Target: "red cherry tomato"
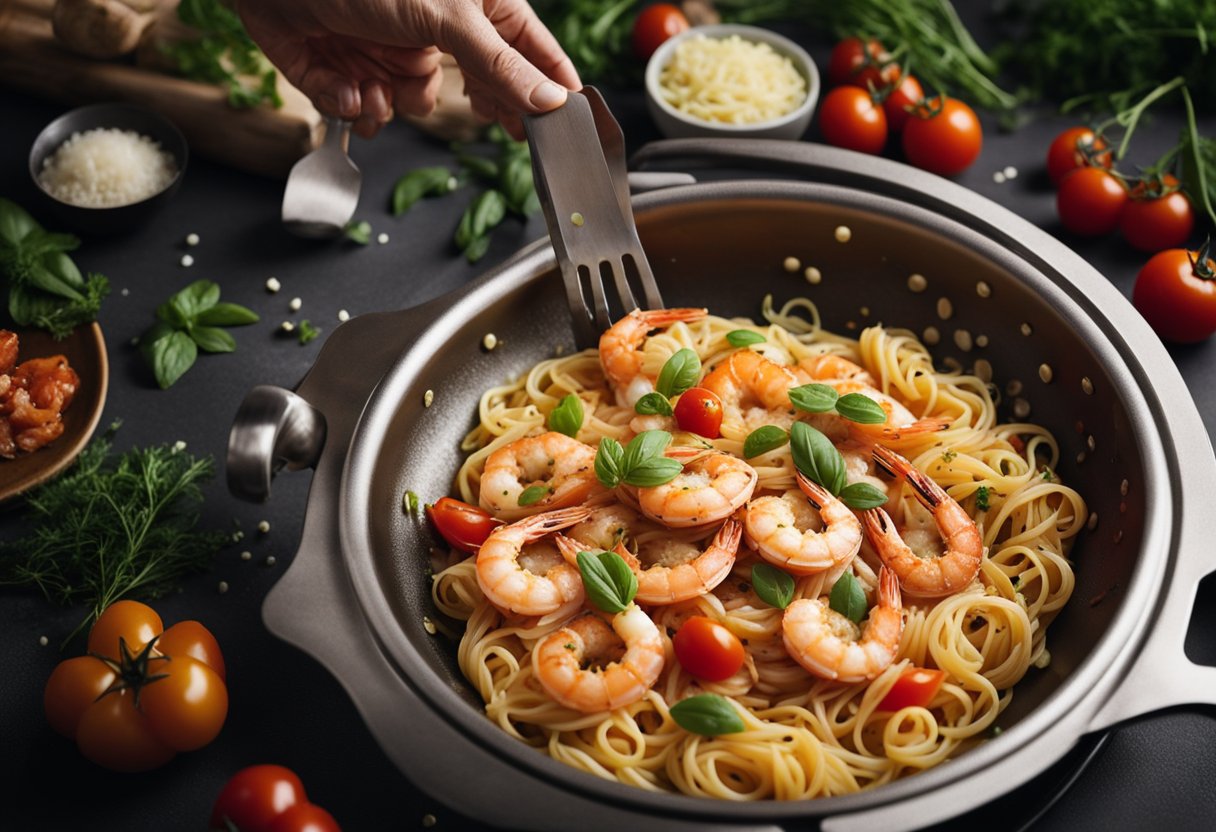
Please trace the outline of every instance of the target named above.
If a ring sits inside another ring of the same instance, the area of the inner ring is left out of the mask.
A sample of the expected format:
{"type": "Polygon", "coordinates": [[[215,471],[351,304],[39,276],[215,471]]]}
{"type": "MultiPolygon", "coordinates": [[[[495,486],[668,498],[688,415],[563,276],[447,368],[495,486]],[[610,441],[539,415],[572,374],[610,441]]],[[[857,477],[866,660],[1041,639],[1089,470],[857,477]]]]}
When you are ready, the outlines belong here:
{"type": "Polygon", "coordinates": [[[1190,252],[1184,249],[1170,249],[1154,255],[1138,273],[1133,289],[1132,302],[1162,339],[1182,343],[1195,343],[1210,337],[1216,330],[1216,262],[1211,257],[1209,243],[1198,252],[1190,252]]]}
{"type": "Polygon", "coordinates": [[[882,107],[876,104],[870,92],[853,86],[841,86],[832,90],[820,104],[819,119],[820,131],[827,142],[835,146],[870,154],[878,154],[883,150],[888,134],[887,120],[882,107]]]}
{"type": "Polygon", "coordinates": [[[720,398],[710,390],[698,387],[693,387],[681,394],[674,408],[674,416],[680,429],[694,433],[709,439],[719,438],[723,415],[723,406],[720,398]]]}
{"type": "Polygon", "coordinates": [[[1130,198],[1121,215],[1120,230],[1127,242],[1136,249],[1147,252],[1154,252],[1181,246],[1186,242],[1194,228],[1195,216],[1190,200],[1179,188],[1179,183],[1174,176],[1167,174],[1157,179],[1139,183],[1130,193],[1130,198]]]}
{"type": "Polygon", "coordinates": [[[840,41],[834,47],[829,61],[828,74],[829,86],[837,86],[850,82],[857,73],[869,63],[879,63],[888,57],[886,51],[879,41],[871,39],[864,44],[858,37],[851,37],[840,41]]]}
{"type": "Polygon", "coordinates": [[[673,36],[690,28],[690,24],[686,16],[677,6],[667,3],[657,3],[642,10],[635,21],[632,30],[632,44],[635,54],[643,60],[648,59],[667,40],[673,36]]]}
{"type": "Polygon", "coordinates": [[[673,644],[676,656],[681,665],[693,675],[707,681],[719,681],[734,675],[744,663],[745,653],[742,643],[732,632],[722,625],[704,616],[693,616],[682,625],[673,638],[673,644]]]}
{"type": "Polygon", "coordinates": [[[177,655],[161,661],[153,660],[149,665],[151,673],[160,678],[146,685],[141,691],[139,708],[152,730],[161,741],[176,751],[190,751],[203,747],[215,739],[224,724],[228,709],[228,697],[225,683],[216,672],[202,662],[187,655],[177,655]]]}
{"type": "Polygon", "coordinates": [[[213,635],[200,622],[187,620],[179,622],[165,630],[157,641],[156,648],[160,653],[167,655],[186,655],[204,663],[212,669],[222,680],[226,680],[226,667],[218,643],[213,635]]]}
{"type": "Polygon", "coordinates": [[[893,133],[902,131],[910,115],[909,109],[919,103],[924,97],[923,88],[917,79],[911,75],[904,75],[887,94],[883,102],[883,107],[887,120],[889,128],[893,133]]]}
{"type": "Polygon", "coordinates": [[[925,100],[911,113],[904,126],[902,146],[907,161],[919,168],[944,176],[951,176],[962,172],[974,162],[982,149],[982,128],[974,110],[960,100],[938,96],[925,100]]]}
{"type": "Polygon", "coordinates": [[[314,804],[306,803],[295,805],[276,817],[269,825],[265,827],[265,832],[341,832],[339,825],[329,812],[314,804]]]}
{"type": "Polygon", "coordinates": [[[1117,227],[1128,200],[1128,190],[1115,175],[1100,167],[1081,167],[1066,176],[1060,184],[1057,194],[1057,208],[1060,219],[1064,227],[1075,234],[1093,236],[1109,233],[1117,227]]]}
{"type": "Polygon", "coordinates": [[[480,508],[449,497],[442,497],[433,505],[426,507],[426,514],[437,531],[451,546],[467,553],[475,553],[493,530],[502,523],[480,508]]]}
{"type": "Polygon", "coordinates": [[[912,667],[902,673],[878,706],[879,710],[896,711],[906,707],[926,707],[938,692],[946,676],[943,670],[912,667]]]}
{"type": "Polygon", "coordinates": [[[237,772],[223,787],[213,807],[209,825],[212,830],[226,830],[229,822],[243,832],[256,832],[269,829],[272,822],[279,816],[295,806],[307,803],[304,787],[298,776],[289,769],[276,765],[254,765],[237,772]]]}
{"type": "Polygon", "coordinates": [[[1047,170],[1052,183],[1058,186],[1065,176],[1077,168],[1091,166],[1109,169],[1112,164],[1112,156],[1106,140],[1087,127],[1073,127],[1062,132],[1054,139],[1049,148],[1047,158],[1047,170]]]}
{"type": "Polygon", "coordinates": [[[159,615],[148,605],[129,600],[120,600],[108,606],[97,619],[90,630],[87,643],[88,653],[117,660],[121,657],[118,638],[123,639],[129,652],[135,655],[149,641],[163,631],[163,622],[159,615]]]}

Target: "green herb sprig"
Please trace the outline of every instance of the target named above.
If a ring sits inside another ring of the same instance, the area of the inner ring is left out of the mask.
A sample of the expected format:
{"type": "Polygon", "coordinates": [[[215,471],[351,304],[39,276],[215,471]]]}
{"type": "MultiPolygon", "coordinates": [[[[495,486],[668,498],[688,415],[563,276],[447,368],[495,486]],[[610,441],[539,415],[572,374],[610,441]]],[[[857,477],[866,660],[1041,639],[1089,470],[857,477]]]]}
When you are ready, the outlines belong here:
{"type": "Polygon", "coordinates": [[[247,33],[237,13],[219,0],[181,0],[176,13],[183,23],[199,32],[198,39],[164,45],[163,50],[176,64],[179,73],[185,78],[226,86],[229,102],[233,108],[249,108],[265,102],[276,108],[281,107],[283,102],[277,91],[275,69],[247,33]]]}
{"type": "Polygon", "coordinates": [[[602,551],[598,552],[582,551],[577,554],[577,562],[588,598],[595,607],[605,612],[616,614],[627,609],[636,594],[638,587],[637,577],[621,557],[614,552],[602,551]]]}
{"type": "Polygon", "coordinates": [[[666,457],[663,453],[672,440],[671,434],[661,430],[650,430],[637,435],[624,447],[614,439],[606,437],[600,440],[594,464],[597,480],[607,488],[614,488],[623,483],[640,487],[650,487],[664,484],[674,479],[683,469],[683,465],[677,460],[666,457]]]}
{"type": "Polygon", "coordinates": [[[847,483],[847,474],[843,457],[827,437],[818,430],[803,422],[796,422],[791,426],[790,439],[793,460],[798,470],[839,498],[850,508],[864,510],[884,505],[887,501],[887,495],[868,483],[847,483]]]}
{"type": "Polygon", "coordinates": [[[95,320],[103,300],[109,293],[109,282],[104,276],[91,273],[85,278],[67,253],[76,249],[80,243],[79,239],[69,234],[46,232],[23,207],[0,197],[0,273],[8,280],[8,312],[17,325],[33,326],[46,330],[56,339],[64,339],[77,326],[95,320]]]}
{"type": "Polygon", "coordinates": [[[210,280],[198,280],[185,287],[159,306],[156,312],[158,321],[140,336],[139,346],[160,387],[166,389],[176,382],[196,361],[199,350],[212,353],[232,352],[236,346],[235,339],[223,328],[257,323],[259,316],[250,309],[235,303],[220,302],[220,287],[210,280]]]}
{"type": "Polygon", "coordinates": [[[859,424],[881,424],[888,420],[887,414],[877,402],[861,393],[849,393],[842,396],[831,386],[820,383],[813,383],[793,388],[789,392],[789,399],[796,409],[812,413],[821,413],[834,410],[842,417],[859,424]]]}

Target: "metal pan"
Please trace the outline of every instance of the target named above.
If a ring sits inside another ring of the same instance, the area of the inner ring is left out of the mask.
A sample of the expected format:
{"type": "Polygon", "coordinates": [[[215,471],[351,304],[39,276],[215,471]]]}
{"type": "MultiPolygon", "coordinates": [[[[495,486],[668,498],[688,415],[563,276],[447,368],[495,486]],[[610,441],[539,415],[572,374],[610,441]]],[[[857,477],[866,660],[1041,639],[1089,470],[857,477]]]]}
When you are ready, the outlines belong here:
{"type": "Polygon", "coordinates": [[[1051,627],[1051,666],[1026,676],[1000,720],[1004,733],[933,769],[859,794],[810,801],[740,804],[645,792],[575,771],[510,738],[485,719],[481,703],[456,668],[454,647],[426,631],[422,618],[433,615],[425,567],[431,535],[400,508],[406,489],[434,497],[448,492],[481,392],[572,343],[562,290],[547,242],[532,245],[467,289],[412,310],[362,317],[338,328],[295,393],[258,387],[237,416],[230,445],[229,478],[235,492],[265,497],[273,471],[284,465],[316,467],[303,537],[295,562],[267,598],[263,615],[272,631],[315,656],[342,682],[387,754],[421,788],[473,817],[514,829],[618,829],[662,819],[667,829],[707,830],[916,828],[963,813],[1019,786],[1058,760],[1086,734],[1151,711],[1182,703],[1216,703],[1216,670],[1194,665],[1182,653],[1198,581],[1212,569],[1216,514],[1199,503],[1216,490],[1212,447],[1182,379],[1155,335],[1111,284],[1062,244],[1012,213],[957,185],[896,163],[809,144],[721,140],[662,142],[644,149],[637,161],[652,166],[714,162],[780,168],[785,180],[743,180],[677,187],[634,198],[639,233],[669,305],[708,305],[715,313],[756,315],[762,297],[807,295],[817,302],[827,329],[845,332],[877,321],[941,335],[934,357],[970,367],[980,358],[990,363],[1008,405],[1023,398],[1031,419],[1052,429],[1062,446],[1059,474],[1084,495],[1098,520],[1075,547],[1077,587],[1072,601],[1051,627]],[[824,281],[812,287],[780,266],[790,254],[820,269],[824,281]],[[928,291],[909,291],[911,273],[925,275],[928,291]],[[498,349],[483,350],[485,333],[497,335],[498,349]],[[837,226],[850,228],[850,242],[837,242],[837,226]]]}

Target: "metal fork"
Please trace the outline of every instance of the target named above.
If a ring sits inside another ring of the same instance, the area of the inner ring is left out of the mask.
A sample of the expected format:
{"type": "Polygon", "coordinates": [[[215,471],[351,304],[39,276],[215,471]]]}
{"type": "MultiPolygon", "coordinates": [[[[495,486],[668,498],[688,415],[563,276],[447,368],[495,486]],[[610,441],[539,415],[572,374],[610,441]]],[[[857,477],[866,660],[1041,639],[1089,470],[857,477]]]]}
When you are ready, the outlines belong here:
{"type": "Polygon", "coordinates": [[[611,326],[615,318],[639,307],[639,295],[648,309],[663,308],[663,302],[636,231],[629,194],[623,132],[596,89],[586,86],[578,93],[571,93],[563,106],[546,114],[524,117],[524,126],[530,145],[535,187],[541,203],[566,290],[577,345],[581,349],[596,346],[600,334],[611,326]],[[615,287],[615,298],[609,298],[606,282],[615,287]]]}

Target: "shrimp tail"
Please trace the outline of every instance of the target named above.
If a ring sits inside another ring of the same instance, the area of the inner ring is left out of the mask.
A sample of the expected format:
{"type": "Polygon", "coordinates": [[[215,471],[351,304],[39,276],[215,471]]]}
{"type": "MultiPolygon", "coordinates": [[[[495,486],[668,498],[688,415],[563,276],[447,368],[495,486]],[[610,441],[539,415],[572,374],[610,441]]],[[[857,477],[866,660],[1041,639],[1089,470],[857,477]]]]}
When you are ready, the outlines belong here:
{"type": "Polygon", "coordinates": [[[891,569],[884,565],[880,568],[877,598],[877,606],[889,608],[899,612],[902,608],[902,598],[897,574],[891,569]]]}
{"type": "Polygon", "coordinates": [[[537,540],[552,532],[572,526],[587,518],[591,511],[583,506],[571,507],[573,508],[560,509],[531,516],[514,524],[514,526],[523,532],[528,540],[537,540]]]}
{"type": "Polygon", "coordinates": [[[810,479],[799,470],[796,479],[799,488],[810,501],[816,510],[822,510],[827,503],[831,499],[831,495],[827,489],[810,479]]]}

